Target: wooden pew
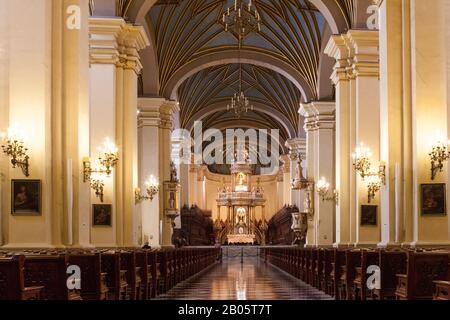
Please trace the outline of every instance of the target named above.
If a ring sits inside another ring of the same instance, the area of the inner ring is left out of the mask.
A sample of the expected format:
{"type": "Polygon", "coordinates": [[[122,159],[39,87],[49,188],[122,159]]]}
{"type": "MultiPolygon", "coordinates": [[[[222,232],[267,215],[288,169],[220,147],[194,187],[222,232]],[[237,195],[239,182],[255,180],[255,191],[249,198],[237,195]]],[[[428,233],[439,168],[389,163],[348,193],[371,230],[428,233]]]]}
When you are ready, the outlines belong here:
{"type": "Polygon", "coordinates": [[[447,280],[438,281],[434,281],[435,286],[435,290],[433,298],[433,300],[450,300],[450,263],[448,269],[449,271],[447,279],[447,280]]]}
{"type": "Polygon", "coordinates": [[[332,295],[329,284],[330,284],[330,278],[332,267],[332,262],[334,254],[334,249],[325,248],[327,249],[323,249],[323,260],[321,272],[321,277],[320,290],[326,293],[327,294],[332,295]]]}
{"type": "Polygon", "coordinates": [[[397,274],[402,274],[406,272],[406,266],[407,252],[403,250],[388,251],[386,250],[380,250],[378,259],[381,272],[381,284],[380,289],[372,289],[371,294],[372,299],[377,300],[390,300],[395,299],[395,293],[397,285],[397,274]]]}
{"type": "Polygon", "coordinates": [[[435,291],[433,282],[437,280],[444,280],[448,279],[448,274],[449,256],[448,252],[439,251],[433,252],[412,252],[412,251],[407,254],[406,274],[397,274],[397,288],[395,292],[396,298],[398,300],[428,300],[432,299],[435,291]]]}
{"type": "Polygon", "coordinates": [[[106,282],[108,289],[108,300],[125,300],[127,293],[127,280],[126,276],[127,270],[121,270],[120,261],[120,253],[116,252],[107,252],[101,254],[101,260],[102,272],[106,273],[106,282]]]}
{"type": "Polygon", "coordinates": [[[25,258],[22,254],[17,256],[9,257],[4,256],[0,258],[0,300],[41,300],[41,293],[44,288],[43,286],[26,287],[24,279],[24,264],[25,258]]]}
{"type": "Polygon", "coordinates": [[[370,292],[367,286],[367,281],[368,277],[367,272],[369,266],[379,266],[379,252],[376,250],[362,250],[361,257],[361,265],[356,267],[356,271],[355,278],[353,283],[354,287],[354,291],[353,295],[354,299],[359,300],[366,300],[369,295],[370,297],[370,292]]]}
{"type": "Polygon", "coordinates": [[[341,276],[342,268],[346,262],[346,251],[335,249],[334,250],[331,261],[331,265],[329,286],[328,290],[329,294],[336,298],[336,299],[340,299],[339,291],[339,287],[338,287],[341,276]]]}
{"type": "Polygon", "coordinates": [[[25,272],[25,287],[44,287],[42,291],[41,298],[43,300],[81,300],[81,297],[78,291],[68,289],[67,282],[68,275],[67,270],[69,264],[67,255],[58,255],[54,256],[48,255],[35,255],[31,256],[26,256],[24,264],[25,272]]]}
{"type": "Polygon", "coordinates": [[[152,280],[151,265],[148,260],[147,250],[138,250],[135,252],[136,258],[136,265],[139,269],[138,273],[141,280],[141,285],[139,289],[140,291],[140,295],[139,300],[149,300],[151,297],[151,292],[150,295],[152,284],[152,280]]]}
{"type": "Polygon", "coordinates": [[[79,266],[81,270],[81,289],[80,294],[83,300],[106,300],[108,295],[108,289],[106,281],[106,273],[102,272],[101,263],[101,258],[100,253],[71,253],[68,258],[71,265],[79,266]]]}
{"type": "Polygon", "coordinates": [[[143,294],[141,292],[141,281],[142,281],[140,272],[142,268],[136,265],[136,256],[135,252],[129,251],[120,251],[120,265],[121,271],[126,271],[127,292],[126,299],[129,300],[140,300],[143,294]]]}
{"type": "Polygon", "coordinates": [[[151,287],[148,288],[148,295],[149,299],[156,297],[159,278],[159,266],[157,263],[157,250],[149,250],[147,251],[148,273],[150,277],[151,275],[151,282],[150,280],[151,287]]]}
{"type": "Polygon", "coordinates": [[[355,277],[356,271],[356,267],[361,265],[361,250],[357,249],[355,250],[349,250],[345,251],[344,261],[341,260],[341,263],[339,263],[338,268],[339,275],[337,278],[337,282],[338,294],[337,298],[340,300],[353,300],[353,284],[355,277]]]}

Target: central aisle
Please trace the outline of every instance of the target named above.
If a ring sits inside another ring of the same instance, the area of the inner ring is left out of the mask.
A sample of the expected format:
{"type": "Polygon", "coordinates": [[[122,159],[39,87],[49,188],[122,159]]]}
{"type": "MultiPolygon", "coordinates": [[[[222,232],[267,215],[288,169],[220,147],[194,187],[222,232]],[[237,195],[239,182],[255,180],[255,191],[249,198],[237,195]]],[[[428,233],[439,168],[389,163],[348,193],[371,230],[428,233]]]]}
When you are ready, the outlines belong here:
{"type": "Polygon", "coordinates": [[[254,257],[246,257],[241,265],[241,258],[234,258],[224,259],[222,264],[217,264],[209,270],[195,278],[179,285],[170,291],[166,295],[162,295],[159,299],[166,300],[330,300],[330,297],[283,272],[271,266],[265,264],[261,259],[254,257]]]}

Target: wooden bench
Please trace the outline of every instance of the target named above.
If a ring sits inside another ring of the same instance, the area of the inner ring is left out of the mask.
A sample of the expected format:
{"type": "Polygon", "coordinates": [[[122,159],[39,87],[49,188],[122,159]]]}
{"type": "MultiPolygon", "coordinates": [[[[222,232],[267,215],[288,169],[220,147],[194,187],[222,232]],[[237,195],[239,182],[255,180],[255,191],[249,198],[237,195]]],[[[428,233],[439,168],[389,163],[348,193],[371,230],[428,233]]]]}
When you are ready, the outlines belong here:
{"type": "Polygon", "coordinates": [[[127,289],[126,300],[140,300],[144,294],[141,291],[141,284],[142,280],[140,272],[142,268],[136,265],[136,253],[131,251],[120,251],[120,268],[122,272],[125,271],[125,277],[127,285],[127,289]]]}
{"type": "Polygon", "coordinates": [[[379,266],[379,252],[376,250],[362,250],[361,255],[361,265],[356,267],[355,272],[355,278],[353,282],[353,298],[356,300],[367,300],[367,297],[371,295],[367,284],[368,277],[367,272],[369,266],[379,266]]]}
{"type": "Polygon", "coordinates": [[[380,250],[378,259],[381,272],[381,280],[380,289],[376,289],[376,288],[371,291],[371,295],[372,299],[377,300],[390,300],[395,299],[395,293],[397,285],[397,274],[402,274],[406,272],[406,266],[407,252],[403,250],[395,250],[391,251],[385,250],[380,250]]]}
{"type": "Polygon", "coordinates": [[[80,294],[83,300],[107,300],[108,294],[108,289],[106,279],[107,273],[102,272],[101,263],[101,257],[100,253],[71,253],[69,256],[69,263],[80,267],[81,271],[81,289],[80,294]]]}
{"type": "Polygon", "coordinates": [[[24,268],[25,286],[28,287],[44,287],[42,291],[41,298],[43,300],[82,300],[79,291],[75,290],[69,290],[67,284],[67,277],[68,279],[67,269],[69,264],[67,255],[34,255],[32,256],[25,256],[24,268]]]}
{"type": "Polygon", "coordinates": [[[24,279],[24,264],[25,258],[22,254],[17,256],[9,257],[4,256],[0,258],[0,300],[41,300],[41,293],[44,288],[43,286],[38,286],[26,287],[24,279]]]}
{"type": "Polygon", "coordinates": [[[127,271],[125,270],[121,270],[120,262],[120,253],[116,252],[101,253],[101,260],[102,272],[106,273],[106,282],[108,289],[108,300],[125,300],[127,296],[127,287],[128,287],[126,275],[127,271]]]}
{"type": "Polygon", "coordinates": [[[434,281],[443,280],[448,279],[448,274],[449,256],[448,252],[439,251],[433,252],[414,252],[410,251],[407,256],[406,273],[402,274],[397,274],[397,287],[395,293],[397,300],[428,300],[432,299],[435,292],[434,285],[434,281]]]}

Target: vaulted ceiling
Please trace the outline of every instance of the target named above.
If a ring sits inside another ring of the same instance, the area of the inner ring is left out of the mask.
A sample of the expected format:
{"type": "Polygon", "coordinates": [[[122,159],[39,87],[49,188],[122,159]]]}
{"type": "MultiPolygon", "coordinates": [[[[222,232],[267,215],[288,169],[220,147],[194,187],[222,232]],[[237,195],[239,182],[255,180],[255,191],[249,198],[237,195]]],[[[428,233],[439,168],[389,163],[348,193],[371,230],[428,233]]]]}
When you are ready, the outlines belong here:
{"type": "MultiPolygon", "coordinates": [[[[180,120],[182,127],[191,128],[195,120],[202,120],[205,128],[212,127],[221,128],[232,127],[279,128],[281,141],[299,135],[302,122],[298,114],[300,102],[322,98],[323,79],[328,79],[331,72],[330,65],[323,76],[322,63],[324,42],[330,34],[344,32],[353,26],[359,27],[357,22],[361,20],[360,12],[372,0],[252,0],[262,19],[262,31],[250,33],[244,40],[240,49],[238,39],[233,33],[225,31],[221,21],[222,13],[234,4],[234,0],[116,0],[116,13],[144,25],[152,40],[151,54],[144,57],[144,75],[141,85],[143,94],[157,94],[168,99],[179,100],[181,109],[180,120]],[[232,114],[226,111],[226,107],[234,93],[238,91],[239,79],[237,70],[241,63],[244,70],[243,86],[246,94],[255,108],[239,119],[235,119],[232,114]]],[[[331,82],[325,96],[332,96],[331,82]]]]}

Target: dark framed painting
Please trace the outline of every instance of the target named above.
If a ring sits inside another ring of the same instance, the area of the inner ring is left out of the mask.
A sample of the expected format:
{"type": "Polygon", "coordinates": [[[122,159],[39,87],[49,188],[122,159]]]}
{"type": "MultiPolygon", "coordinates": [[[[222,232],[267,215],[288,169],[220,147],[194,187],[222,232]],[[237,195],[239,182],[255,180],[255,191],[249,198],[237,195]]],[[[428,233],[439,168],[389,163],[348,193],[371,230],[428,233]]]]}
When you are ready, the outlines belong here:
{"type": "Polygon", "coordinates": [[[378,205],[362,205],[361,208],[361,226],[377,226],[378,209],[378,205]]]}
{"type": "Polygon", "coordinates": [[[93,204],[93,214],[92,212],[93,220],[93,226],[102,227],[112,227],[112,205],[108,204],[93,204]]]}
{"type": "Polygon", "coordinates": [[[422,184],[420,189],[421,197],[421,214],[424,216],[438,215],[443,216],[447,215],[446,200],[446,184],[422,184]]]}
{"type": "Polygon", "coordinates": [[[12,180],[11,187],[11,214],[15,216],[41,216],[41,203],[42,199],[41,188],[41,180],[12,180]]]}

